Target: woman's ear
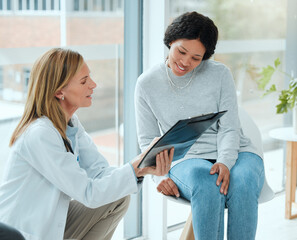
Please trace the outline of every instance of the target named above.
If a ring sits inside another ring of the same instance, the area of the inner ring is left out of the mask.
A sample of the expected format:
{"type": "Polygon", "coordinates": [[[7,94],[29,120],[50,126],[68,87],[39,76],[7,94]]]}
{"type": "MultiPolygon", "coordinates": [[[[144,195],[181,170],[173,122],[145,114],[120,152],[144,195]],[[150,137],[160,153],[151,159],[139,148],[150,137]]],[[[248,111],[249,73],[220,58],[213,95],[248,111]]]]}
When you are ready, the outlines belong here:
{"type": "Polygon", "coordinates": [[[55,93],[55,97],[58,99],[62,100],[64,97],[64,95],[61,90],[59,90],[55,93]]]}

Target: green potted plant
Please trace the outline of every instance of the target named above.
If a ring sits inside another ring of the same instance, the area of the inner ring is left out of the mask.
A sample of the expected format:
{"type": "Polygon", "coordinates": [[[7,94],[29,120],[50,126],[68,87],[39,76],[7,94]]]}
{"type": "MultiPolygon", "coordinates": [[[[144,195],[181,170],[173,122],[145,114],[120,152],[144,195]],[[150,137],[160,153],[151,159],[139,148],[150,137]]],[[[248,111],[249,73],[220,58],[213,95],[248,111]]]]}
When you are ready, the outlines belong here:
{"type": "Polygon", "coordinates": [[[286,113],[290,110],[294,111],[293,112],[293,124],[295,133],[297,133],[297,123],[296,125],[297,117],[296,119],[297,113],[297,106],[296,108],[297,100],[297,78],[281,70],[280,67],[281,63],[278,57],[274,62],[274,66],[269,65],[262,68],[262,70],[259,74],[259,79],[257,80],[258,88],[266,92],[262,95],[264,96],[274,92],[279,92],[278,99],[278,103],[276,106],[276,113],[281,114],[286,113]],[[289,84],[287,88],[278,91],[276,84],[272,80],[273,75],[278,72],[288,77],[289,79],[289,84]]]}

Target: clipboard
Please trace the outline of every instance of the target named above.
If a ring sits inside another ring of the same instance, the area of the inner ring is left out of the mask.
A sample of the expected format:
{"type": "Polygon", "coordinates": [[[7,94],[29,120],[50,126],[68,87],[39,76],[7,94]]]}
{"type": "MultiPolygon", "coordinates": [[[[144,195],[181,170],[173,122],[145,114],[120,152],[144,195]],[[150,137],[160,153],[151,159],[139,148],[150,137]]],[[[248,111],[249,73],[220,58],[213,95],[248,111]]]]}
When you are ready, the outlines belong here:
{"type": "Polygon", "coordinates": [[[141,168],[149,166],[156,166],[156,155],[160,152],[166,149],[170,149],[174,146],[174,154],[173,161],[183,158],[191,147],[204,132],[221,117],[227,112],[227,110],[223,111],[205,114],[185,119],[180,120],[169,129],[151,148],[145,155],[142,160],[138,166],[138,168],[141,168]]]}

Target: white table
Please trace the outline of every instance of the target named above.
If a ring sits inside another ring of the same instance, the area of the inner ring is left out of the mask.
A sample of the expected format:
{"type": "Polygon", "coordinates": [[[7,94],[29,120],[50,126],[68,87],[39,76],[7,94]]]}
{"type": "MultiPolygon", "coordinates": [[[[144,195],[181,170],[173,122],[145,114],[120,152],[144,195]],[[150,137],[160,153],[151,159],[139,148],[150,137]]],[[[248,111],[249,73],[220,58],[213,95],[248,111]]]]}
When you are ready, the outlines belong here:
{"type": "Polygon", "coordinates": [[[297,206],[295,200],[296,185],[297,159],[297,134],[295,134],[292,127],[283,127],[285,128],[280,128],[274,129],[269,132],[270,137],[281,140],[286,141],[287,148],[286,163],[286,196],[285,213],[285,217],[286,219],[290,219],[297,218],[297,214],[292,214],[292,208],[297,206]]]}

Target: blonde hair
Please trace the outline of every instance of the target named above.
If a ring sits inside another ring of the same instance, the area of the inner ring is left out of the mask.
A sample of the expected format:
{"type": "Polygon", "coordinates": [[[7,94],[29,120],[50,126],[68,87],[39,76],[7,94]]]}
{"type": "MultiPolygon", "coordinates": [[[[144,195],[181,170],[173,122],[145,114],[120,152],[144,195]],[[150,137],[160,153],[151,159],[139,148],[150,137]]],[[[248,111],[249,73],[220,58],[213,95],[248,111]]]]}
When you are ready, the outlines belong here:
{"type": "Polygon", "coordinates": [[[79,71],[82,66],[84,61],[82,56],[76,52],[68,49],[54,48],[42,55],[34,64],[30,76],[27,99],[25,105],[25,109],[20,121],[17,126],[12,135],[9,145],[12,146],[17,139],[33,121],[43,116],[48,117],[64,139],[66,139],[66,131],[67,123],[66,116],[58,100],[55,96],[56,92],[60,90],[67,85],[71,78],[79,71]]]}

